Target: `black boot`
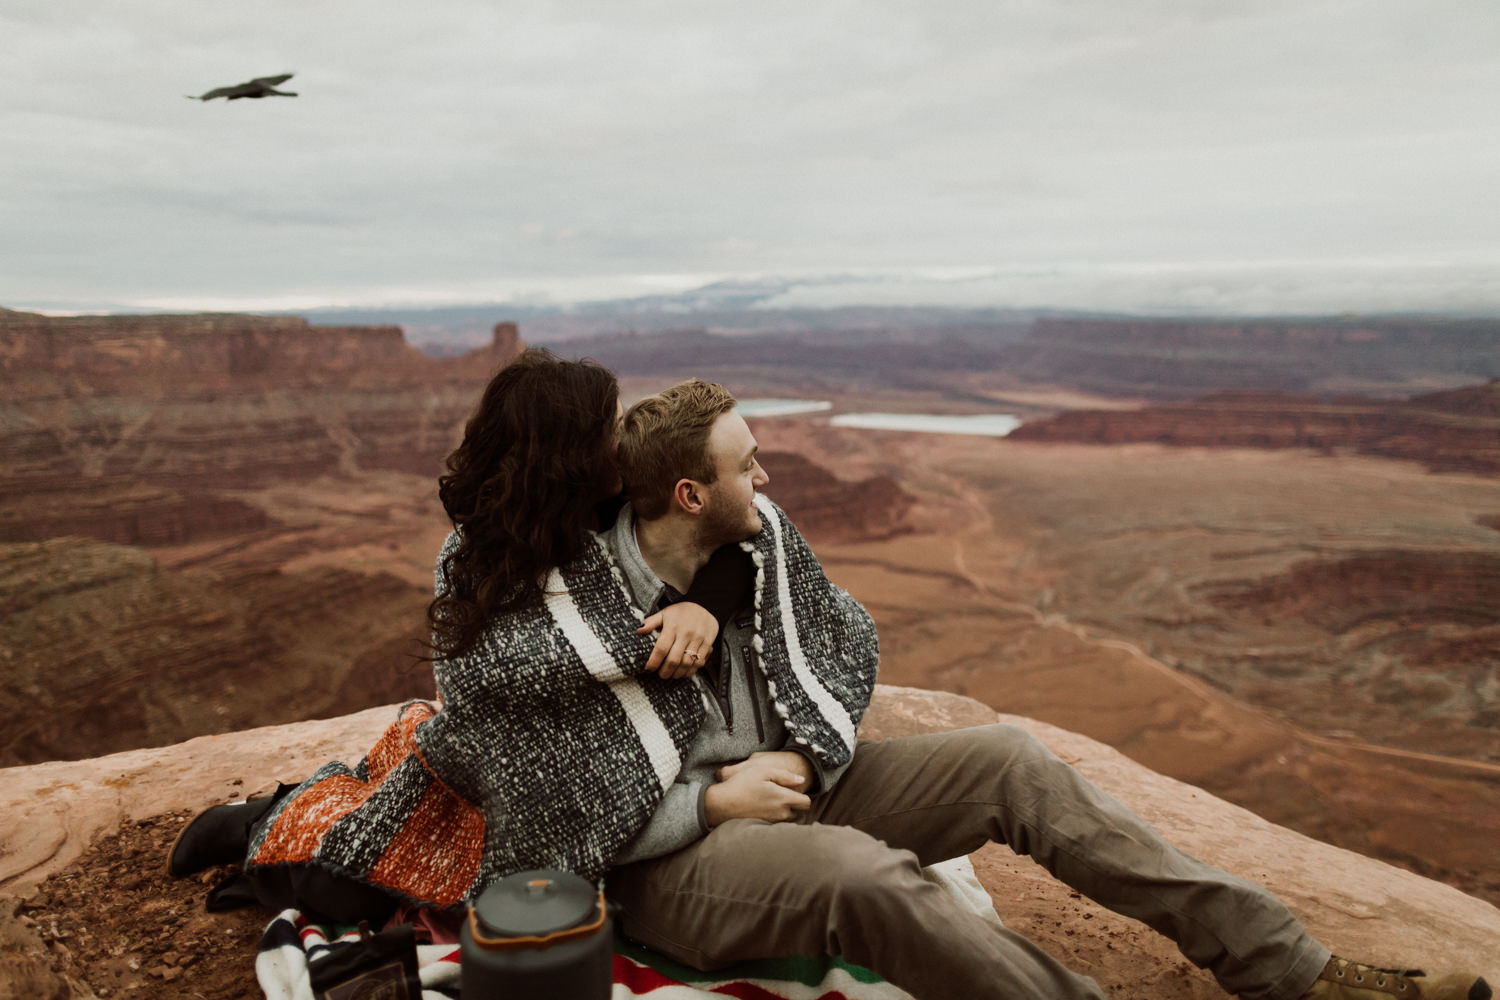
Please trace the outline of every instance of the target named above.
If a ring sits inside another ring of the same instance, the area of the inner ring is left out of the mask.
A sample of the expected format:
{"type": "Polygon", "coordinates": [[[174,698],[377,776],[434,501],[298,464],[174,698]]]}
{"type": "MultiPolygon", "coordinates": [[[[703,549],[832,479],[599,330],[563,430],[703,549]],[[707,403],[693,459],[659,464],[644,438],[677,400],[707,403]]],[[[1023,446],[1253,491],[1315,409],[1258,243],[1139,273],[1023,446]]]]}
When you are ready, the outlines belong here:
{"type": "Polygon", "coordinates": [[[243,862],[248,847],[251,829],[292,786],[280,785],[274,795],[259,799],[213,806],[194,817],[178,835],[169,852],[166,871],[175,878],[190,875],[211,867],[243,862]]]}

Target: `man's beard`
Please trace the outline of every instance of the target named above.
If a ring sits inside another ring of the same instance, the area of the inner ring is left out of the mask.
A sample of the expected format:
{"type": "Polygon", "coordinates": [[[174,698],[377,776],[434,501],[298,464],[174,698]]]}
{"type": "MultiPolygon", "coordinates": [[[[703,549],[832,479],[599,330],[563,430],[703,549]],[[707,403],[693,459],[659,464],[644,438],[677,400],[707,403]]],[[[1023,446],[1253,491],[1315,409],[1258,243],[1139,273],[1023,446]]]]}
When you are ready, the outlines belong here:
{"type": "Polygon", "coordinates": [[[712,551],[726,544],[743,541],[754,537],[760,529],[758,513],[748,504],[742,506],[734,503],[721,494],[713,492],[711,487],[709,506],[699,524],[699,544],[706,551],[712,551]]]}

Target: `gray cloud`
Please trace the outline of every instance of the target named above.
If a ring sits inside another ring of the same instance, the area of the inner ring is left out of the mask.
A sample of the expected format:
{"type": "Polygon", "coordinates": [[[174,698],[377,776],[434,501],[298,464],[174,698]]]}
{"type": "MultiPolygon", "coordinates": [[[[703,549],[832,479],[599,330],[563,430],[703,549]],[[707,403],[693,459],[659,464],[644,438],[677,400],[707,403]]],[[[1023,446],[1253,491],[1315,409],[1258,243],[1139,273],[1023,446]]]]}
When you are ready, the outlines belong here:
{"type": "Polygon", "coordinates": [[[657,276],[880,273],[878,295],[959,293],[958,286],[911,278],[921,269],[965,267],[1009,276],[991,290],[1042,305],[1216,303],[1227,309],[1322,301],[1324,309],[1359,309],[1390,300],[1392,286],[1367,282],[1372,266],[1403,274],[1408,301],[1486,301],[1500,310],[1500,294],[1483,276],[1500,264],[1499,8],[1488,0],[1350,0],[1002,2],[716,3],[484,2],[210,5],[174,0],[60,5],[20,0],[0,14],[0,135],[0,304],[46,304],[432,300],[549,292],[560,297],[654,290],[657,276]],[[286,70],[300,98],[199,104],[181,95],[286,70]]]}

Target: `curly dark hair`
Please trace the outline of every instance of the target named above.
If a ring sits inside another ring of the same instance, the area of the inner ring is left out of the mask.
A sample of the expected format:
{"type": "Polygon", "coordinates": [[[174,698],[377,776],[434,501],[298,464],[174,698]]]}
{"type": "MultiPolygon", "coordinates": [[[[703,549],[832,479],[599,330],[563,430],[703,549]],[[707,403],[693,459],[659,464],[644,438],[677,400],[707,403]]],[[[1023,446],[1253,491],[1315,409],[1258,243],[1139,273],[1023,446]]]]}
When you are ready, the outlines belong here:
{"type": "Polygon", "coordinates": [[[544,349],[531,348],[494,375],[465,428],[464,440],[446,459],[446,474],[439,478],[439,497],[461,540],[442,561],[441,572],[446,585],[427,608],[435,658],[453,658],[472,647],[493,615],[540,603],[545,572],[574,558],[587,543],[589,531],[597,525],[596,508],[620,489],[615,453],[619,385],[611,371],[591,361],[566,361],[544,349]]]}

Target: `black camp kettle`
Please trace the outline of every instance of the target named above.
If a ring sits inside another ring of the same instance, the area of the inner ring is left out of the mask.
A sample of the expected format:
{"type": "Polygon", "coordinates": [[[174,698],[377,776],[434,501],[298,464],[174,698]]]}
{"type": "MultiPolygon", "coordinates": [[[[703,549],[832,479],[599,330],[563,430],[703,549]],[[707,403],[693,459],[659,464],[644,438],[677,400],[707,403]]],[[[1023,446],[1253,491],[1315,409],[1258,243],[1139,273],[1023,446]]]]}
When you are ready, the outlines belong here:
{"type": "Polygon", "coordinates": [[[571,872],[536,870],[510,875],[489,886],[470,907],[460,932],[462,996],[468,1000],[608,1000],[612,989],[613,927],[603,893],[571,872]]]}

